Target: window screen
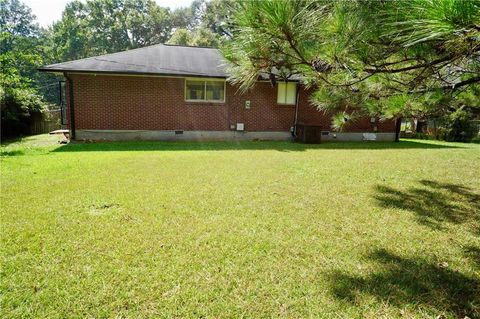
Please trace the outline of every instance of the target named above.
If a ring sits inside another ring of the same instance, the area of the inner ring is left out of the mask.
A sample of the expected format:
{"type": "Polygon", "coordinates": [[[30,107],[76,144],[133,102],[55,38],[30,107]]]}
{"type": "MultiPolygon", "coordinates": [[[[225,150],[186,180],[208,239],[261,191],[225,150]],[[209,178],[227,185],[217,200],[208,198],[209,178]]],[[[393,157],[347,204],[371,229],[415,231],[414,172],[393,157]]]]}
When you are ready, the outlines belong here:
{"type": "Polygon", "coordinates": [[[206,84],[206,100],[211,101],[223,101],[224,99],[224,82],[222,81],[207,81],[206,84]]]}
{"type": "Polygon", "coordinates": [[[205,98],[205,82],[203,81],[197,81],[187,80],[186,85],[186,99],[189,100],[204,100],[205,98]]]}
{"type": "Polygon", "coordinates": [[[278,104],[295,105],[296,101],[297,85],[296,83],[291,83],[280,82],[278,85],[277,102],[278,104]]]}
{"type": "Polygon", "coordinates": [[[186,90],[185,99],[188,101],[194,101],[217,102],[223,102],[225,99],[225,81],[219,80],[190,80],[186,79],[186,90]]]}

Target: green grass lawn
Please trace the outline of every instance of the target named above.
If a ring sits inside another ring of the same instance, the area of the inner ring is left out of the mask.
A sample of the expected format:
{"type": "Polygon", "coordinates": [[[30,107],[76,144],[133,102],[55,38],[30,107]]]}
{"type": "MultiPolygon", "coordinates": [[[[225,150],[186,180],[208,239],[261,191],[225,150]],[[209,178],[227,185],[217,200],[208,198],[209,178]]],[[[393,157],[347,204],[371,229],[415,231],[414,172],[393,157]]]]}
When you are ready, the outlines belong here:
{"type": "Polygon", "coordinates": [[[448,318],[480,317],[480,145],[460,144],[409,140],[398,143],[354,143],[306,145],[283,142],[245,142],[177,143],[143,142],[58,145],[56,138],[42,135],[3,145],[1,161],[1,262],[0,303],[2,318],[166,318],[299,317],[322,318],[433,318],[442,314],[448,318]]]}

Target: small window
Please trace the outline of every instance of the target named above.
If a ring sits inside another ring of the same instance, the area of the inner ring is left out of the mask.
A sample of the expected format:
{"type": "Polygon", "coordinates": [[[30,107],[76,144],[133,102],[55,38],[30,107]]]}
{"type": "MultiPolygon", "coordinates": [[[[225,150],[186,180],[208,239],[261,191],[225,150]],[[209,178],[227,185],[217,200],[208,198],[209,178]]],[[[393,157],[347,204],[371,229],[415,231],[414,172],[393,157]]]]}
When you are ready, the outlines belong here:
{"type": "Polygon", "coordinates": [[[293,83],[280,82],[278,85],[277,104],[291,105],[295,105],[296,101],[297,85],[297,83],[293,83]]]}
{"type": "Polygon", "coordinates": [[[207,80],[187,79],[185,84],[186,90],[185,97],[186,101],[214,102],[224,102],[225,98],[225,81],[221,80],[213,80],[209,79],[207,80]]]}
{"type": "Polygon", "coordinates": [[[205,85],[204,81],[187,81],[186,88],[187,90],[186,95],[186,99],[189,100],[204,100],[205,98],[205,85]]]}

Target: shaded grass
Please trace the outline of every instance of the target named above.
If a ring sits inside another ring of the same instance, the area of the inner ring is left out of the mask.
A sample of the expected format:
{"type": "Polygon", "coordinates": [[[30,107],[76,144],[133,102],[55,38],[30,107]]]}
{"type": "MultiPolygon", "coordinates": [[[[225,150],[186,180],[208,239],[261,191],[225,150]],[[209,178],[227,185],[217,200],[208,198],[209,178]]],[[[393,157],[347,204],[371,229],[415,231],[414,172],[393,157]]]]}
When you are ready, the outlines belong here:
{"type": "Polygon", "coordinates": [[[380,248],[368,255],[369,259],[378,265],[379,270],[366,276],[356,275],[351,275],[338,271],[331,276],[334,296],[345,299],[354,304],[368,296],[381,300],[390,306],[394,305],[400,308],[406,305],[410,305],[421,311],[429,312],[432,308],[437,309],[437,313],[451,313],[460,318],[471,316],[478,316],[480,288],[480,279],[476,276],[469,276],[448,266],[448,262],[439,262],[435,264],[421,256],[409,257],[403,257],[380,248]]]}
{"type": "Polygon", "coordinates": [[[435,229],[442,229],[444,222],[457,223],[468,223],[474,230],[480,223],[480,194],[475,193],[473,189],[461,185],[444,183],[428,180],[420,180],[416,187],[412,187],[404,191],[398,190],[392,187],[380,185],[376,187],[377,193],[375,197],[383,207],[387,208],[391,207],[401,209],[407,212],[415,212],[419,222],[430,226],[435,229]]]}
{"type": "Polygon", "coordinates": [[[35,154],[44,153],[53,150],[57,149],[59,145],[58,141],[62,139],[57,135],[39,134],[41,135],[35,135],[23,137],[14,138],[1,141],[0,152],[0,156],[17,156],[29,154],[35,154]]]}
{"type": "Polygon", "coordinates": [[[5,317],[349,317],[357,318],[400,317],[425,318],[442,314],[452,318],[467,315],[473,318],[480,315],[478,253],[480,249],[478,212],[480,149],[479,145],[408,141],[400,143],[352,143],[311,145],[271,142],[156,143],[152,142],[73,144],[61,146],[51,141],[39,146],[11,144],[2,146],[2,150],[19,153],[1,157],[1,307],[5,317]]]}

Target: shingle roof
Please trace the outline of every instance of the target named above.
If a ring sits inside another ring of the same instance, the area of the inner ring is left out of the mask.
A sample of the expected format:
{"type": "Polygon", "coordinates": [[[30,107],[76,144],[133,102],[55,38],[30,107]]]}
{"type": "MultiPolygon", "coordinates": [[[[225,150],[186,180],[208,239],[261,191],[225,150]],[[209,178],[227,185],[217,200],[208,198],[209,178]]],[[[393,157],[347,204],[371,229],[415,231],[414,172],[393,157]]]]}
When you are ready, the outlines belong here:
{"type": "Polygon", "coordinates": [[[140,74],[173,75],[182,76],[186,75],[190,76],[207,77],[227,77],[225,60],[217,49],[209,48],[159,44],[152,46],[99,56],[55,64],[44,66],[38,69],[41,71],[52,72],[74,72],[97,73],[140,74]]]}

